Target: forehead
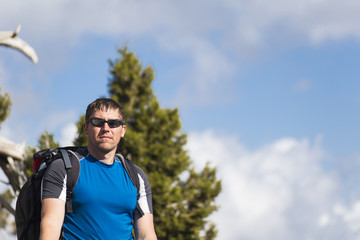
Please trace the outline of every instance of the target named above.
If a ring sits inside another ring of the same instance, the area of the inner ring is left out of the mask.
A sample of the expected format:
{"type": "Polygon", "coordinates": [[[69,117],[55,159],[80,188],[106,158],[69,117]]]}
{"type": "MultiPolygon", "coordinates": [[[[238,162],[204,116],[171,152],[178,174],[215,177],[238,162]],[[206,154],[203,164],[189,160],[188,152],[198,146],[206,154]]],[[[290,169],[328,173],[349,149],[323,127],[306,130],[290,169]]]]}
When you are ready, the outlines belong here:
{"type": "Polygon", "coordinates": [[[119,111],[115,109],[104,109],[100,110],[95,110],[92,115],[92,117],[106,118],[109,119],[117,119],[121,118],[119,111]]]}

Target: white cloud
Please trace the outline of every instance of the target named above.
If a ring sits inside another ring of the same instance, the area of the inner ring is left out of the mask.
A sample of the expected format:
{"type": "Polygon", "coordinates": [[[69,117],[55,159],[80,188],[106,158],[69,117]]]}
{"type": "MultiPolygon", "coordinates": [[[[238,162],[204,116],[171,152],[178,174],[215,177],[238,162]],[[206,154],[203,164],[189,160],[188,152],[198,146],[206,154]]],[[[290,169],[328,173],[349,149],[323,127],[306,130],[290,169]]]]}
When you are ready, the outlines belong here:
{"type": "Polygon", "coordinates": [[[352,206],[348,207],[341,205],[340,204],[335,206],[333,210],[334,214],[337,215],[342,218],[342,220],[348,224],[348,229],[351,231],[357,233],[359,237],[360,235],[360,201],[356,201],[352,206]]]}
{"type": "Polygon", "coordinates": [[[0,229],[0,238],[4,240],[16,240],[16,237],[8,232],[10,232],[11,231],[7,231],[3,229],[0,229]]]}
{"type": "Polygon", "coordinates": [[[17,0],[9,2],[3,1],[1,14],[5,20],[1,24],[9,26],[15,22],[24,22],[36,33],[48,38],[66,38],[70,36],[77,38],[86,32],[102,35],[112,35],[118,32],[134,35],[140,35],[154,31],[154,34],[159,34],[169,36],[173,39],[195,35],[201,35],[217,31],[221,35],[222,31],[235,33],[243,38],[235,38],[250,43],[262,41],[270,34],[276,34],[276,30],[285,30],[291,33],[297,33],[312,41],[322,41],[330,38],[340,38],[360,35],[360,28],[356,25],[354,19],[359,19],[357,10],[360,5],[356,0],[343,2],[335,0],[306,0],[301,2],[280,0],[266,2],[258,0],[252,1],[188,1],[173,3],[161,0],[149,2],[143,2],[130,3],[126,1],[109,1],[105,2],[98,0],[73,2],[69,1],[51,1],[37,0],[30,3],[17,0]],[[274,33],[268,32],[270,28],[274,33]]]}
{"type": "Polygon", "coordinates": [[[338,193],[340,182],[334,177],[334,173],[326,171],[321,161],[324,156],[320,138],[311,143],[308,139],[299,140],[291,138],[284,138],[252,151],[247,150],[235,137],[218,134],[213,131],[206,131],[202,133],[189,133],[188,138],[188,145],[189,153],[198,169],[204,166],[206,161],[211,161],[218,170],[218,176],[222,179],[223,190],[217,201],[221,208],[210,218],[216,222],[219,229],[219,239],[244,239],[261,240],[270,238],[278,240],[327,239],[337,240],[339,235],[343,235],[342,239],[352,239],[360,234],[359,215],[359,204],[355,203],[353,207],[347,207],[343,203],[346,197],[342,197],[338,193]],[[342,206],[342,211],[334,211],[335,206],[342,206]]]}
{"type": "MultiPolygon", "coordinates": [[[[234,2],[229,6],[234,9],[233,12],[238,12],[237,17],[234,22],[236,28],[234,41],[240,41],[240,46],[247,45],[243,43],[250,43],[253,41],[247,41],[247,36],[251,39],[257,39],[255,47],[260,41],[262,44],[266,43],[271,48],[279,39],[283,44],[285,39],[290,40],[290,44],[298,43],[302,42],[307,43],[318,44],[328,40],[337,40],[355,36],[357,39],[360,35],[360,28],[354,23],[354,19],[358,19],[358,15],[359,1],[350,1],[342,2],[335,0],[319,0],[289,1],[279,0],[267,2],[256,0],[249,2],[242,1],[234,2]]],[[[230,4],[228,2],[223,4],[230,4]]]]}
{"type": "Polygon", "coordinates": [[[64,127],[61,132],[61,136],[59,142],[60,142],[60,146],[69,146],[73,145],[73,140],[74,142],[75,137],[77,137],[77,128],[75,124],[76,123],[70,123],[64,127]]]}
{"type": "Polygon", "coordinates": [[[178,80],[182,85],[174,99],[177,105],[192,102],[199,104],[211,104],[216,100],[229,101],[233,96],[231,84],[234,75],[242,66],[234,61],[255,58],[264,52],[286,47],[293,47],[298,45],[319,44],[329,40],[340,40],[360,36],[360,27],[356,23],[360,16],[357,10],[360,6],[359,1],[316,0],[294,1],[277,0],[272,2],[259,0],[251,1],[186,1],[171,3],[162,0],[147,2],[107,1],[106,3],[98,0],[73,2],[56,0],[52,1],[37,0],[30,3],[16,0],[14,1],[2,1],[0,12],[3,20],[0,27],[6,30],[14,29],[19,24],[23,25],[20,35],[36,47],[40,60],[47,70],[61,67],[68,62],[68,57],[73,47],[82,44],[85,35],[94,35],[104,37],[111,37],[128,41],[132,44],[138,40],[147,39],[156,44],[162,51],[179,56],[189,56],[178,80]],[[219,92],[228,92],[225,96],[219,92]]]}
{"type": "MultiPolygon", "coordinates": [[[[17,143],[21,143],[25,141],[26,144],[35,147],[41,134],[43,134],[45,130],[54,135],[54,140],[60,144],[71,145],[73,137],[76,135],[75,122],[78,120],[79,116],[75,111],[71,110],[59,112],[48,109],[39,110],[40,106],[36,106],[39,108],[30,107],[26,112],[25,121],[18,120],[24,117],[11,113],[8,119],[1,125],[1,136],[17,143]]],[[[16,110],[15,106],[12,107],[16,110]]]]}
{"type": "MultiPolygon", "coordinates": [[[[358,1],[315,0],[293,1],[278,0],[272,1],[229,1],[184,1],[173,3],[161,0],[148,2],[108,1],[51,1],[37,0],[29,2],[17,0],[10,1],[0,0],[1,31],[15,29],[18,24],[23,25],[19,36],[35,47],[40,59],[34,73],[19,63],[21,71],[15,72],[5,71],[2,60],[0,80],[6,79],[2,91],[8,90],[13,100],[13,112],[2,127],[1,135],[18,142],[35,138],[46,128],[50,131],[63,129],[60,142],[67,145],[74,128],[67,123],[76,121],[78,114],[69,112],[48,116],[43,104],[51,95],[48,88],[34,90],[35,82],[45,83],[53,78],[48,73],[62,67],[68,62],[74,46],[81,45],[86,35],[129,40],[150,39],[163,51],[180,57],[186,56],[186,65],[169,77],[179,77],[179,81],[185,79],[179,93],[175,95],[177,102],[184,103],[186,98],[197,104],[211,103],[210,99],[222,99],[215,96],[231,97],[231,82],[236,71],[242,67],[241,63],[249,59],[258,57],[263,51],[299,45],[318,44],[331,40],[341,40],[360,36],[359,18],[358,10],[360,5],[358,1]],[[197,98],[188,98],[189,91],[197,98]],[[16,81],[16,88],[10,85],[16,81]]],[[[189,150],[199,169],[207,160],[219,167],[219,176],[223,179],[224,189],[219,199],[223,206],[216,216],[220,230],[221,239],[236,239],[249,237],[249,239],[268,239],[269,234],[277,239],[312,239],[353,239],[359,235],[358,224],[358,209],[356,201],[348,206],[342,203],[341,195],[337,194],[340,183],[321,166],[322,153],[321,144],[290,138],[280,140],[252,151],[245,148],[236,138],[208,132],[189,134],[189,150]]],[[[296,90],[307,90],[310,86],[304,82],[298,82],[296,90]]],[[[351,180],[358,179],[353,169],[351,180]]],[[[58,110],[56,106],[50,112],[58,110]]]]}

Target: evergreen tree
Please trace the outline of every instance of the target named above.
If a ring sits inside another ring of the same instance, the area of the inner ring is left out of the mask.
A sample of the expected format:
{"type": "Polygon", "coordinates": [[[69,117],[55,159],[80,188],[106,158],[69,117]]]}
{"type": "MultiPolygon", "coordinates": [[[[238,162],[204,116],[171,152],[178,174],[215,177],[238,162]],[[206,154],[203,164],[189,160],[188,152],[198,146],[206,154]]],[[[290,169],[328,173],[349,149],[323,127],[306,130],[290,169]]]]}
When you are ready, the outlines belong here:
{"type": "Polygon", "coordinates": [[[54,148],[59,147],[59,143],[57,142],[55,142],[53,134],[49,133],[46,129],[45,132],[39,137],[38,141],[37,150],[45,149],[50,148],[54,148]]]}
{"type": "MultiPolygon", "coordinates": [[[[217,232],[215,224],[208,221],[207,217],[218,208],[215,204],[215,199],[221,191],[221,183],[216,176],[216,169],[207,165],[199,172],[195,171],[191,160],[184,149],[187,139],[187,135],[181,132],[181,124],[177,109],[165,109],[161,108],[150,86],[154,78],[154,72],[151,67],[143,68],[133,52],[129,52],[126,48],[118,50],[120,58],[114,61],[109,61],[110,67],[109,92],[111,97],[120,103],[125,110],[127,130],[125,137],[119,145],[119,151],[138,165],[146,172],[152,187],[154,211],[154,217],[156,232],[159,240],[163,239],[172,240],[183,240],[216,239],[217,232]]],[[[82,129],[85,121],[83,114],[77,124],[78,136],[74,141],[74,145],[79,146],[87,145],[87,138],[82,129]]]]}
{"type": "Polygon", "coordinates": [[[26,152],[25,169],[27,177],[30,177],[33,172],[32,168],[33,162],[33,155],[38,151],[44,149],[59,147],[59,143],[57,142],[55,142],[53,134],[49,133],[46,129],[45,132],[39,136],[38,141],[37,147],[34,148],[30,146],[27,147],[26,152]]]}
{"type": "MultiPolygon", "coordinates": [[[[2,122],[6,120],[10,113],[11,107],[11,99],[8,93],[3,94],[5,95],[0,94],[0,127],[2,122]]],[[[0,228],[4,228],[8,225],[12,223],[9,222],[9,212],[5,208],[1,208],[0,213],[0,228]]],[[[10,203],[14,198],[14,196],[11,190],[9,188],[2,193],[1,194],[2,198],[8,202],[10,203]]],[[[1,91],[1,86],[0,89],[1,91]]]]}
{"type": "MultiPolygon", "coordinates": [[[[28,146],[25,152],[25,155],[24,168],[22,168],[24,171],[24,175],[28,178],[30,177],[33,172],[32,168],[33,162],[33,154],[39,150],[42,149],[58,147],[59,145],[58,143],[54,141],[53,134],[50,134],[46,129],[45,131],[39,138],[37,147],[35,148],[28,146]]],[[[7,209],[3,208],[0,211],[0,228],[6,228],[11,229],[12,227],[12,233],[14,234],[16,233],[16,229],[15,222],[11,221],[9,217],[9,212],[7,209]]],[[[6,200],[9,204],[13,202],[15,198],[15,196],[11,190],[12,189],[6,189],[1,195],[5,201],[6,200]]]]}
{"type": "Polygon", "coordinates": [[[85,122],[85,115],[81,115],[79,120],[76,124],[78,136],[73,142],[74,146],[87,146],[87,137],[85,133],[84,134],[83,126],[85,122]]]}
{"type": "MultiPolygon", "coordinates": [[[[3,95],[0,94],[0,125],[1,127],[1,123],[6,120],[7,117],[9,116],[11,108],[11,99],[8,93],[6,93],[3,95]]],[[[0,90],[1,92],[1,88],[0,86],[0,90]]]]}
{"type": "Polygon", "coordinates": [[[152,186],[155,228],[159,239],[180,240],[215,239],[217,232],[215,225],[207,220],[208,216],[217,209],[215,199],[221,191],[221,183],[216,176],[216,169],[207,165],[199,172],[195,171],[191,160],[184,149],[187,139],[187,135],[181,132],[181,124],[177,109],[167,109],[161,108],[152,90],[151,85],[154,78],[154,71],[150,66],[143,69],[139,61],[133,52],[129,52],[126,48],[118,50],[120,58],[114,61],[109,61],[110,67],[109,92],[111,97],[120,103],[124,109],[126,117],[127,132],[119,146],[119,150],[127,157],[142,168],[146,173],[152,186]]]}

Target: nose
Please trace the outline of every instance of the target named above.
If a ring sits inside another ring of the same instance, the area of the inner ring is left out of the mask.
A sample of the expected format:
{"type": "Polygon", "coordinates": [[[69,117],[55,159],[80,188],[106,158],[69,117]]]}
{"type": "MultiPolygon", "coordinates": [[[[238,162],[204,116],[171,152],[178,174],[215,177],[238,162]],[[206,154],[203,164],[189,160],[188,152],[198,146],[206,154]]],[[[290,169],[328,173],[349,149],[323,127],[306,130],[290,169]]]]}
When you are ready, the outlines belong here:
{"type": "Polygon", "coordinates": [[[102,128],[105,130],[109,130],[110,128],[107,122],[105,122],[102,128]]]}

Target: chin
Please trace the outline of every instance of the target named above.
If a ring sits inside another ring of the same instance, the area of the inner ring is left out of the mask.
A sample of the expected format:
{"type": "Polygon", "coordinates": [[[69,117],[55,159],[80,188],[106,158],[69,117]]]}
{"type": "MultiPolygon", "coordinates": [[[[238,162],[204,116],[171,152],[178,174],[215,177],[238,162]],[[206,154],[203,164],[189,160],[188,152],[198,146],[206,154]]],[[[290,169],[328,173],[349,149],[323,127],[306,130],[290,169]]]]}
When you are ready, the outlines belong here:
{"type": "Polygon", "coordinates": [[[112,149],[116,149],[116,146],[114,146],[111,144],[102,143],[98,145],[98,149],[102,150],[103,151],[109,151],[107,152],[114,150],[112,149]]]}

